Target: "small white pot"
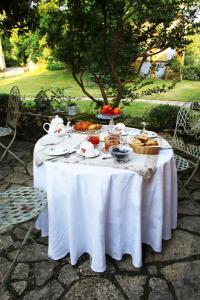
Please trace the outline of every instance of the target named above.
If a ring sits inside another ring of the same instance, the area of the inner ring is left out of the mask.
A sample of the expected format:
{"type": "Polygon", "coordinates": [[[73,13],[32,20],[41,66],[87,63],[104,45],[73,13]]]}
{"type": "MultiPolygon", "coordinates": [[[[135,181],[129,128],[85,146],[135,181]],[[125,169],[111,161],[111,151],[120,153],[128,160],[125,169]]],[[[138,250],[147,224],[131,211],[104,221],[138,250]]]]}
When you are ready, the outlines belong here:
{"type": "Polygon", "coordinates": [[[73,106],[69,106],[67,107],[67,111],[69,116],[73,116],[77,114],[77,106],[75,105],[73,106]]]}

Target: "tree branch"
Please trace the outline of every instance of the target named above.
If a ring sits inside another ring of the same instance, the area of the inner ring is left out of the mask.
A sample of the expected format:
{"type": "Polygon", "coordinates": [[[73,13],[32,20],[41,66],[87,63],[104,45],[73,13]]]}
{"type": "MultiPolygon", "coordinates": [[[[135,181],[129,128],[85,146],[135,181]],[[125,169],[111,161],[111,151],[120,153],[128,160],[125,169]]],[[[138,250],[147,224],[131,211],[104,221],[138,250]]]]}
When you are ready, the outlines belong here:
{"type": "Polygon", "coordinates": [[[101,83],[100,76],[99,77],[94,73],[91,72],[95,79],[95,81],[98,85],[100,90],[105,103],[108,104],[108,99],[106,94],[104,88],[103,84],[101,83]]]}
{"type": "Polygon", "coordinates": [[[74,69],[74,65],[72,62],[72,74],[74,79],[81,88],[84,94],[85,94],[92,100],[96,103],[98,104],[98,101],[86,90],[82,79],[83,73],[82,74],[80,80],[78,78],[74,69]]]}

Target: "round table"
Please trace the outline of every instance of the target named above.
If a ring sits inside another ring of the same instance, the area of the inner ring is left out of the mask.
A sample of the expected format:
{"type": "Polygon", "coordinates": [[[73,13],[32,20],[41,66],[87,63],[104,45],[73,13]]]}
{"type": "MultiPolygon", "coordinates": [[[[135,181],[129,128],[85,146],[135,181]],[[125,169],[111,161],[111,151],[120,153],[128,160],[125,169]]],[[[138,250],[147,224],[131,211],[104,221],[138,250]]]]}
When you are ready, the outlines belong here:
{"type": "MultiPolygon", "coordinates": [[[[135,267],[142,267],[142,243],[146,243],[159,253],[162,249],[162,239],[167,240],[171,238],[171,230],[177,227],[177,175],[172,149],[160,150],[155,172],[151,179],[147,181],[136,172],[129,170],[69,163],[59,160],[55,162],[47,161],[38,168],[34,163],[34,186],[46,190],[48,203],[48,207],[39,217],[36,224],[37,228],[41,230],[43,236],[49,236],[48,253],[49,257],[55,260],[61,259],[70,252],[71,265],[76,264],[78,258],[84,253],[89,253],[92,260],[91,267],[93,271],[102,272],[106,269],[106,254],[119,261],[125,253],[130,254],[132,258],[132,262],[135,267]]],[[[75,132],[71,138],[65,139],[70,145],[74,139],[79,140],[84,136],[75,132]]],[[[43,148],[39,140],[35,146],[34,155],[43,148]]]]}

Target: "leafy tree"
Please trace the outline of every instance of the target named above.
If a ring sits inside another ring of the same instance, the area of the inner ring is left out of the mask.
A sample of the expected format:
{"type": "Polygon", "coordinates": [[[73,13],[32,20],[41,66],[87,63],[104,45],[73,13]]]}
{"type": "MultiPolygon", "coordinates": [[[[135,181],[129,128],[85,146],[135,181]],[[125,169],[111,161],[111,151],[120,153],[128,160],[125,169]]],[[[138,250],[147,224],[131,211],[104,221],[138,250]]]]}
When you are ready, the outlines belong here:
{"type": "Polygon", "coordinates": [[[13,1],[5,0],[1,0],[0,3],[0,30],[2,30],[5,32],[10,34],[13,28],[17,28],[22,32],[28,28],[32,28],[32,30],[37,23],[37,8],[36,3],[37,5],[38,0],[11,0],[13,1]]]}
{"type": "Polygon", "coordinates": [[[41,58],[43,55],[43,49],[46,43],[44,37],[42,40],[38,31],[37,30],[33,32],[30,31],[27,33],[23,35],[19,35],[18,39],[15,42],[16,55],[18,59],[18,61],[22,63],[22,64],[26,64],[28,59],[30,59],[34,62],[37,62],[38,58],[41,58]]]}
{"type": "Polygon", "coordinates": [[[186,49],[185,54],[185,59],[184,61],[185,65],[191,66],[192,65],[200,65],[200,34],[195,34],[195,35],[190,37],[191,42],[186,49]]]}
{"type": "Polygon", "coordinates": [[[191,41],[190,45],[186,48],[186,55],[190,56],[192,55],[200,57],[200,34],[197,34],[191,37],[191,41]]]}
{"type": "Polygon", "coordinates": [[[39,0],[14,0],[10,1],[6,0],[0,0],[0,31],[2,39],[2,43],[7,65],[9,65],[17,62],[24,63],[26,59],[29,55],[32,47],[35,54],[37,56],[36,46],[40,38],[39,36],[37,41],[36,41],[38,34],[34,32],[36,30],[36,26],[38,22],[37,4],[39,0]],[[12,41],[12,37],[10,40],[10,36],[13,36],[13,29],[14,31],[14,38],[15,42],[12,41]],[[33,37],[31,35],[31,30],[33,31],[33,37]],[[18,49],[15,47],[18,46],[18,49]]]}
{"type": "MultiPolygon", "coordinates": [[[[96,102],[98,101],[87,90],[84,79],[84,75],[88,72],[92,75],[96,84],[98,85],[105,103],[107,103],[109,97],[112,97],[114,106],[118,106],[121,99],[128,98],[134,99],[140,95],[158,93],[165,91],[173,87],[174,83],[167,88],[166,86],[150,88],[146,86],[152,82],[138,77],[143,63],[147,60],[152,61],[153,55],[160,53],[169,47],[179,49],[180,54],[189,43],[187,39],[187,35],[193,35],[199,25],[195,20],[199,7],[199,1],[183,0],[140,0],[93,0],[89,1],[81,0],[57,1],[51,1],[56,5],[52,11],[50,7],[43,11],[43,24],[40,24],[43,32],[47,31],[49,44],[51,45],[58,59],[70,65],[73,76],[75,80],[80,86],[83,92],[90,98],[96,102]]],[[[42,1],[43,4],[48,1],[42,1]]]]}

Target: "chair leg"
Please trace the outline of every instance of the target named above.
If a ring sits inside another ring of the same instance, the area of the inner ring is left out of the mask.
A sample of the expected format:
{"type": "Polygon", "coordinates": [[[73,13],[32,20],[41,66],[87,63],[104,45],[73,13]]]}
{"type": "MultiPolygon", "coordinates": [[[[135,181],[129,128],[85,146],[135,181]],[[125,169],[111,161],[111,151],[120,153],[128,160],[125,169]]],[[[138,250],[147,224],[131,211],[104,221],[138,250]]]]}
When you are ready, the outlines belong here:
{"type": "Polygon", "coordinates": [[[21,244],[20,247],[17,252],[9,269],[3,280],[2,285],[1,283],[1,288],[2,288],[6,287],[9,280],[12,272],[17,262],[17,260],[27,241],[28,240],[31,233],[34,227],[34,223],[31,223],[31,224],[24,238],[24,239],[21,244]]]}
{"type": "Polygon", "coordinates": [[[19,162],[25,166],[26,166],[25,162],[22,160],[15,154],[10,150],[9,149],[10,145],[11,146],[10,144],[9,147],[6,147],[6,146],[1,143],[0,142],[0,146],[5,149],[5,150],[2,155],[0,159],[0,163],[1,162],[7,153],[8,153],[18,160],[19,162]]]}
{"type": "Polygon", "coordinates": [[[7,153],[8,155],[8,151],[14,141],[16,136],[16,131],[15,133],[14,131],[13,136],[10,142],[7,147],[3,144],[1,142],[0,144],[3,149],[5,149],[5,150],[2,155],[0,159],[0,163],[4,158],[7,153]]]}
{"type": "Polygon", "coordinates": [[[193,176],[196,172],[198,168],[199,164],[199,160],[195,168],[194,169],[194,170],[190,176],[184,184],[184,187],[189,183],[193,176]]]}

